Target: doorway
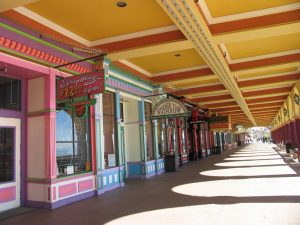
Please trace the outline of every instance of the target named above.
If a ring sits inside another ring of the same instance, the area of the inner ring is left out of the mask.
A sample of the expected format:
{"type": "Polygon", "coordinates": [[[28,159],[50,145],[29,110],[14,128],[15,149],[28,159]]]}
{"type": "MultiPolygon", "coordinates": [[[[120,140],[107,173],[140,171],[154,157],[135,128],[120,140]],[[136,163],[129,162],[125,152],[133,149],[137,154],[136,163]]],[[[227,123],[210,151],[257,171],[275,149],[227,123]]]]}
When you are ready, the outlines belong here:
{"type": "Polygon", "coordinates": [[[20,206],[21,191],[20,168],[20,147],[21,141],[20,132],[21,120],[12,118],[0,118],[0,204],[0,212],[6,210],[20,206]]]}

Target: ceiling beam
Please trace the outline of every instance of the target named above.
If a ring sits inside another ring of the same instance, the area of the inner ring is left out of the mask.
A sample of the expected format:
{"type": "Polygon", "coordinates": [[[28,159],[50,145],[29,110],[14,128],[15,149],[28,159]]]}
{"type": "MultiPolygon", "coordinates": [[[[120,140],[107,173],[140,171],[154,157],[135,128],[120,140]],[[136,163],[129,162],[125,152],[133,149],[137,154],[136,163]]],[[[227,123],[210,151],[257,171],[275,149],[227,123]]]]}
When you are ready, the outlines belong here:
{"type": "Polygon", "coordinates": [[[254,68],[247,68],[233,72],[233,75],[236,76],[240,76],[247,74],[263,72],[273,70],[279,70],[289,68],[296,68],[300,66],[300,61],[295,61],[297,62],[281,63],[283,64],[273,65],[266,66],[254,68]]]}
{"type": "Polygon", "coordinates": [[[286,96],[282,96],[283,95],[279,96],[276,96],[270,97],[251,99],[246,99],[246,101],[248,105],[251,104],[255,104],[259,102],[265,102],[280,101],[284,101],[286,100],[286,96]]]}
{"type": "Polygon", "coordinates": [[[265,95],[263,96],[267,95],[283,93],[288,93],[292,90],[292,86],[288,86],[289,87],[270,88],[272,89],[256,90],[247,91],[243,91],[243,95],[245,98],[248,97],[255,97],[265,95]]]}
{"type": "Polygon", "coordinates": [[[290,54],[278,56],[268,57],[261,59],[250,59],[246,61],[234,63],[230,64],[229,67],[231,70],[232,71],[236,71],[246,69],[261,67],[270,66],[279,64],[283,64],[298,61],[300,61],[300,53],[296,53],[294,54],[290,54]]]}
{"type": "Polygon", "coordinates": [[[221,91],[226,90],[223,84],[218,84],[214,85],[204,86],[193,88],[187,89],[174,92],[174,94],[179,95],[177,96],[183,95],[187,95],[191,94],[207,92],[212,91],[221,91]]]}
{"type": "MultiPolygon", "coordinates": [[[[234,32],[215,35],[213,37],[214,39],[218,44],[223,43],[227,44],[230,43],[247,41],[251,40],[269,38],[279,36],[292,34],[299,33],[299,29],[300,23],[299,21],[293,23],[281,24],[274,26],[258,28],[259,29],[244,30],[232,31],[234,32]]],[[[298,10],[298,13],[300,13],[300,10],[298,10]]]]}
{"type": "Polygon", "coordinates": [[[217,45],[214,41],[210,32],[204,19],[197,8],[195,1],[183,1],[161,0],[157,0],[158,4],[162,7],[169,16],[186,37],[193,43],[194,47],[203,59],[223,84],[240,107],[245,113],[254,126],[256,125],[255,121],[251,114],[251,113],[233,76],[228,66],[217,45]]]}
{"type": "Polygon", "coordinates": [[[162,75],[154,76],[152,77],[152,81],[157,82],[165,82],[172,81],[181,80],[189,78],[192,78],[205,77],[213,74],[212,70],[209,68],[203,68],[199,69],[191,70],[179,72],[172,72],[162,75]]]}
{"type": "Polygon", "coordinates": [[[252,90],[250,91],[257,90],[264,90],[266,88],[274,88],[288,85],[296,83],[297,79],[293,80],[291,80],[278,82],[274,82],[266,84],[259,84],[251,86],[240,87],[241,90],[243,91],[252,90]]]}
{"type": "Polygon", "coordinates": [[[146,56],[159,54],[164,53],[177,51],[190,49],[194,48],[193,43],[188,40],[180,40],[182,41],[178,41],[167,43],[161,44],[153,46],[150,46],[139,48],[108,54],[108,58],[112,61],[115,61],[125,59],[129,59],[146,56]]]}
{"type": "Polygon", "coordinates": [[[258,85],[274,83],[274,84],[286,81],[292,81],[290,82],[296,81],[300,78],[300,74],[298,73],[293,73],[295,74],[290,74],[286,75],[273,77],[271,76],[267,78],[258,78],[250,80],[240,81],[238,83],[239,87],[255,86],[258,85]]]}

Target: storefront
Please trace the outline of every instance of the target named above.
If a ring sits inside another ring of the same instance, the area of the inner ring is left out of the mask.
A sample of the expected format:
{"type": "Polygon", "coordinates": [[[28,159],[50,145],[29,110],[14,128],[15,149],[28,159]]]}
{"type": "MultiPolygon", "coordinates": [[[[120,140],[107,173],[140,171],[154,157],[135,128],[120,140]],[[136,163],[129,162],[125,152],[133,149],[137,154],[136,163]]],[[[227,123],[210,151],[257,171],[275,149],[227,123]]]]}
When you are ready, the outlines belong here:
{"type": "MultiPolygon", "coordinates": [[[[105,59],[104,64],[105,73],[102,80],[103,93],[93,92],[99,84],[93,87],[89,86],[88,91],[81,95],[77,95],[82,89],[80,82],[88,80],[82,75],[95,70],[96,63],[72,52],[70,46],[56,45],[51,41],[41,40],[38,34],[25,29],[17,30],[11,22],[7,22],[7,27],[0,27],[1,33],[6,35],[0,39],[1,51],[0,58],[0,212],[21,205],[36,207],[54,208],[120,187],[124,185],[124,179],[132,176],[132,164],[139,163],[139,177],[149,177],[157,174],[156,161],[152,138],[152,127],[149,115],[151,115],[151,101],[145,100],[141,97],[151,94],[153,89],[151,84],[133,79],[132,75],[115,67],[109,60],[105,59]],[[73,84],[67,89],[65,85],[60,89],[59,82],[73,84]],[[65,63],[69,64],[59,69],[53,68],[65,63]],[[70,80],[69,77],[78,77],[79,81],[70,80]],[[22,59],[13,55],[22,56],[22,59]]],[[[162,163],[159,172],[165,171],[162,163]]]]}
{"type": "Polygon", "coordinates": [[[188,149],[190,148],[188,135],[187,131],[188,131],[187,119],[189,115],[188,110],[184,104],[176,99],[168,96],[160,99],[154,107],[151,119],[155,126],[153,126],[153,134],[155,134],[154,139],[155,143],[154,146],[157,146],[157,159],[163,160],[165,167],[166,172],[176,171],[177,167],[182,165],[183,163],[187,161],[188,155],[188,149]]]}
{"type": "Polygon", "coordinates": [[[7,68],[0,72],[0,211],[16,207],[21,204],[21,188],[24,184],[21,183],[21,173],[20,162],[24,147],[24,126],[23,122],[24,100],[21,99],[23,95],[25,86],[23,81],[14,77],[13,74],[7,74],[7,68]]]}
{"type": "Polygon", "coordinates": [[[209,118],[210,130],[210,137],[211,135],[213,153],[217,154],[221,154],[224,150],[228,149],[232,142],[231,127],[230,117],[228,116],[212,116],[209,118]]]}

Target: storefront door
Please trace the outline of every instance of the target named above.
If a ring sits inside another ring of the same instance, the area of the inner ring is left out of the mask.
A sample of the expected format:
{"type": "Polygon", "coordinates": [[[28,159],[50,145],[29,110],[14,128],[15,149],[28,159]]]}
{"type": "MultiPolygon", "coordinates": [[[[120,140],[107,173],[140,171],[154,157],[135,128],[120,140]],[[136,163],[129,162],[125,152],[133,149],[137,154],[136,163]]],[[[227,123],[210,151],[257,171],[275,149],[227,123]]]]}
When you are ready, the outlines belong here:
{"type": "Polygon", "coordinates": [[[6,118],[0,118],[0,212],[8,209],[13,208],[20,206],[20,169],[20,146],[21,142],[20,137],[20,126],[21,122],[20,119],[6,118]]]}

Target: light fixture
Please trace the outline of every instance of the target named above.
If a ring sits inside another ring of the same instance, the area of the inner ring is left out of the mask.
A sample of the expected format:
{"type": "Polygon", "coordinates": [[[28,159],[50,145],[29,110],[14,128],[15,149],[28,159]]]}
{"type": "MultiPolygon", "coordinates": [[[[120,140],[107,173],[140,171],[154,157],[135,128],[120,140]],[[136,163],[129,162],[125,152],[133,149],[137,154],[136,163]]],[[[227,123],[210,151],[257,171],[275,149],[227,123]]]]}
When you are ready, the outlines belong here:
{"type": "Polygon", "coordinates": [[[116,5],[121,8],[128,6],[127,5],[127,3],[123,1],[118,1],[116,5]]]}
{"type": "Polygon", "coordinates": [[[295,103],[298,105],[300,105],[300,99],[299,95],[295,93],[293,98],[295,103]]]}
{"type": "Polygon", "coordinates": [[[283,110],[284,116],[287,116],[288,112],[288,111],[285,107],[283,110]]]}

